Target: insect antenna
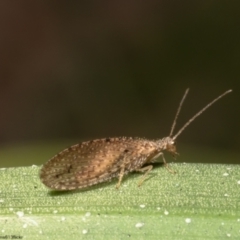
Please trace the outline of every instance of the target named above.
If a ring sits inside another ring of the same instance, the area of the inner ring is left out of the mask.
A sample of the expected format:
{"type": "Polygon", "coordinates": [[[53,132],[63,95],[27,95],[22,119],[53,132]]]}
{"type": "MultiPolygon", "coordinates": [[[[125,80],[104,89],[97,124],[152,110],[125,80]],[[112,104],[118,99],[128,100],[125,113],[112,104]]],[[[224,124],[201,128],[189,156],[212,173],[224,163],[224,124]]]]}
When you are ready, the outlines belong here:
{"type": "MultiPolygon", "coordinates": [[[[230,90],[228,90],[219,96],[209,103],[202,109],[186,122],[183,126],[177,133],[174,137],[171,138],[174,140],[183,132],[186,127],[200,115],[208,108],[221,98],[227,94],[231,92],[232,92],[231,88],[230,90]]],[[[170,138],[173,131],[174,127],[176,123],[176,119],[178,115],[181,108],[181,106],[185,98],[187,93],[188,93],[188,88],[185,93],[181,102],[180,103],[176,116],[172,127],[170,136],[170,138]]]]}
{"type": "Polygon", "coordinates": [[[189,89],[189,88],[187,89],[186,90],[182,99],[180,103],[175,116],[174,121],[172,125],[171,130],[169,136],[171,137],[173,133],[177,120],[179,114],[182,107],[182,105],[188,93],[189,89]]]}

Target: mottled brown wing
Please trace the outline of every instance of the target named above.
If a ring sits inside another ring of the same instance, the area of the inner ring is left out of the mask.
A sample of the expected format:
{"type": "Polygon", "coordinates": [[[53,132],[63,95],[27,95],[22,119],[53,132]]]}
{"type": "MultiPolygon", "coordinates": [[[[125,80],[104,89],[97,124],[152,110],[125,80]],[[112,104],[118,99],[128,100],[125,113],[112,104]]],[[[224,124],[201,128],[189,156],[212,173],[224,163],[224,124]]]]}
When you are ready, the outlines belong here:
{"type": "Polygon", "coordinates": [[[111,138],[109,139],[102,139],[85,142],[73,146],[64,150],[55,156],[46,163],[43,166],[40,173],[40,180],[48,187],[55,190],[69,190],[83,188],[102,182],[109,180],[112,178],[117,176],[120,171],[123,160],[126,161],[126,154],[128,155],[127,160],[130,164],[128,168],[128,172],[137,167],[141,163],[133,165],[130,170],[131,160],[131,156],[134,156],[134,159],[138,159],[134,149],[139,147],[139,139],[138,141],[131,138],[111,138]]]}

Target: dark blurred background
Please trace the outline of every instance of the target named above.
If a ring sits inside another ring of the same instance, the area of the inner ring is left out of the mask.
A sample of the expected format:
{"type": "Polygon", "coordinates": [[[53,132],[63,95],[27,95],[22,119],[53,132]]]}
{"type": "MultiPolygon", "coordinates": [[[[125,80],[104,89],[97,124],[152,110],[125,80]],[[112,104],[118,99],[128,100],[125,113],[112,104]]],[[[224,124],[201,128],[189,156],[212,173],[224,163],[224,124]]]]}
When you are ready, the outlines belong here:
{"type": "Polygon", "coordinates": [[[178,139],[178,151],[185,156],[178,161],[184,161],[191,153],[191,161],[200,162],[208,161],[212,162],[240,163],[238,156],[240,143],[239,111],[240,61],[240,19],[239,14],[240,2],[216,0],[208,1],[161,1],[157,0],[143,1],[136,0],[128,1],[48,1],[15,0],[11,1],[0,1],[0,126],[0,167],[43,164],[48,158],[69,145],[85,140],[105,137],[124,136],[136,136],[150,139],[161,138],[168,135],[179,102],[186,88],[190,86],[190,92],[180,115],[176,131],[194,114],[214,98],[226,90],[233,89],[232,93],[222,99],[192,124],[178,139]],[[204,153],[214,158],[206,160],[204,153]]]}

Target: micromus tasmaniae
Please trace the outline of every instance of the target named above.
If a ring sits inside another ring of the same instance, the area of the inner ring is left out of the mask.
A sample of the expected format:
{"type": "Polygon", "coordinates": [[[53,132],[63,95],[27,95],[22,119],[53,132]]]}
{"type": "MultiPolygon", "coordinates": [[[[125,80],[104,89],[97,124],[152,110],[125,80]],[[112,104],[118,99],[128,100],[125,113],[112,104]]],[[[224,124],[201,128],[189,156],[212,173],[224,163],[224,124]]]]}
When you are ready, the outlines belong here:
{"type": "Polygon", "coordinates": [[[77,144],[70,147],[62,151],[45,163],[40,171],[40,178],[43,184],[54,190],[70,190],[86,188],[88,187],[102,182],[109,181],[113,178],[118,178],[118,182],[116,188],[120,187],[124,175],[134,171],[144,172],[144,174],[139,181],[138,186],[142,184],[147,175],[153,167],[152,165],[143,166],[146,164],[151,164],[160,156],[162,157],[164,165],[168,166],[163,154],[163,151],[168,151],[175,157],[178,153],[176,152],[175,141],[180,134],[185,130],[187,126],[213,104],[221,98],[233,90],[228,90],[209,103],[185,123],[175,135],[173,135],[174,128],[183,103],[188,93],[189,89],[187,89],[180,103],[175,117],[173,122],[169,136],[156,140],[150,140],[139,138],[123,137],[98,139],[77,144]]]}

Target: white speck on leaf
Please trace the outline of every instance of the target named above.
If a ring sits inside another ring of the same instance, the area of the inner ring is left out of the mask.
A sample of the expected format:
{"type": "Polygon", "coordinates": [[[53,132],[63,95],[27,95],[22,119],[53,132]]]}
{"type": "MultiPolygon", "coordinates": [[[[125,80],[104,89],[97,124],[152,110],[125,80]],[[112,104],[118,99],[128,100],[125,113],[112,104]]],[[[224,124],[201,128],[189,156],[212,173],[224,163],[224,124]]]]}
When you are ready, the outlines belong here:
{"type": "Polygon", "coordinates": [[[166,209],[164,212],[165,215],[169,215],[169,213],[166,209]]]}
{"type": "Polygon", "coordinates": [[[144,226],[144,225],[145,224],[140,222],[135,225],[136,228],[140,228],[144,226]]]}
{"type": "Polygon", "coordinates": [[[87,217],[91,216],[91,213],[90,212],[86,212],[85,216],[87,217]]]}
{"type": "Polygon", "coordinates": [[[20,211],[18,211],[17,210],[16,215],[20,218],[24,216],[24,212],[20,211]]]}

